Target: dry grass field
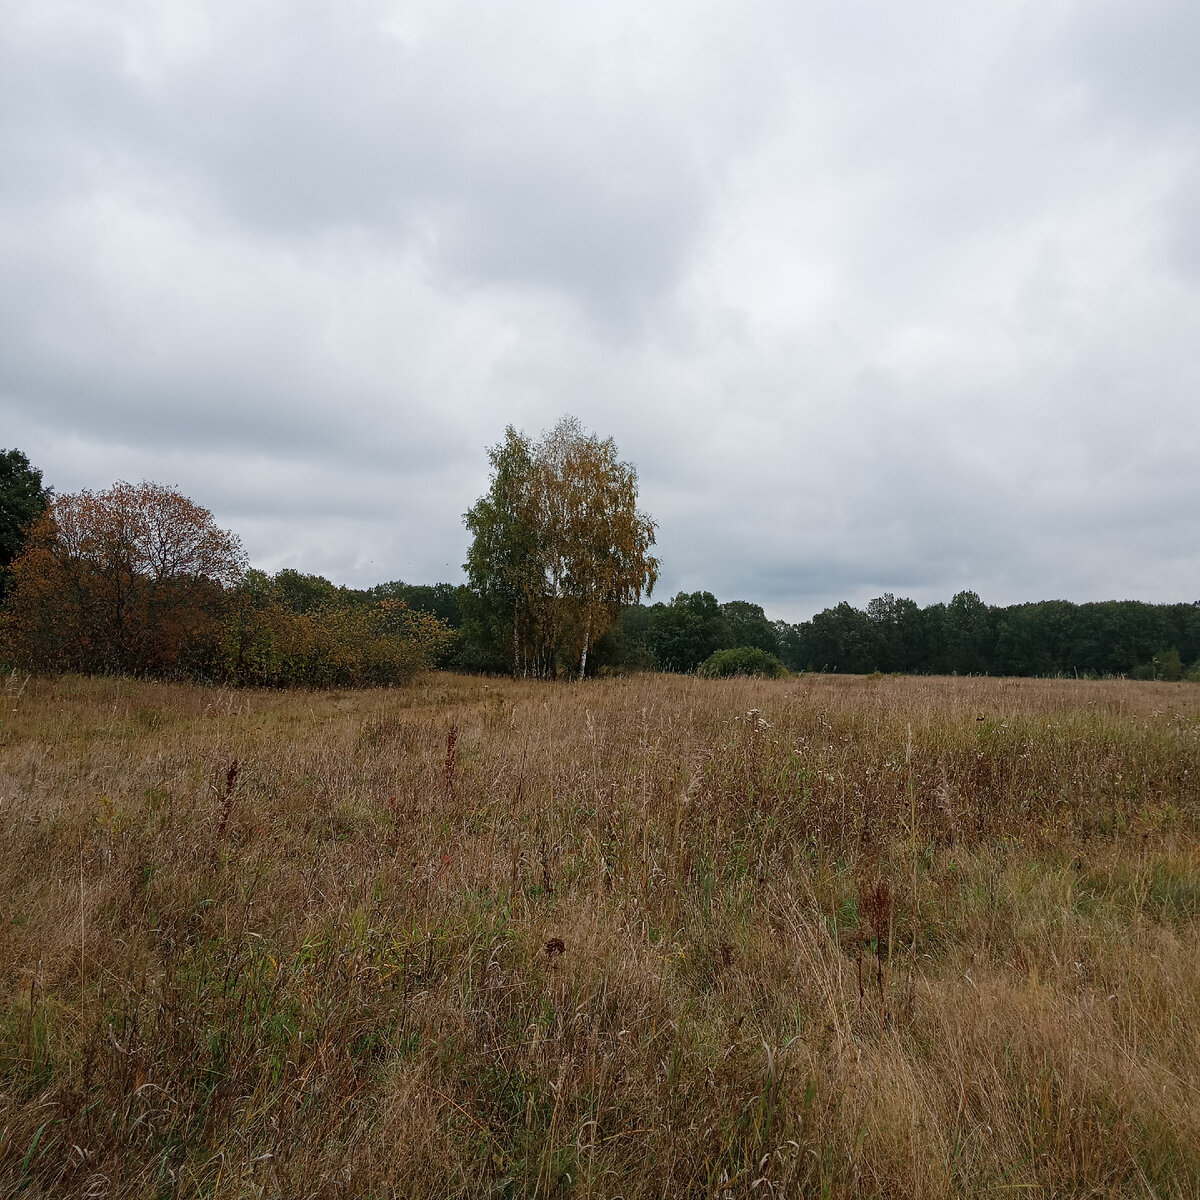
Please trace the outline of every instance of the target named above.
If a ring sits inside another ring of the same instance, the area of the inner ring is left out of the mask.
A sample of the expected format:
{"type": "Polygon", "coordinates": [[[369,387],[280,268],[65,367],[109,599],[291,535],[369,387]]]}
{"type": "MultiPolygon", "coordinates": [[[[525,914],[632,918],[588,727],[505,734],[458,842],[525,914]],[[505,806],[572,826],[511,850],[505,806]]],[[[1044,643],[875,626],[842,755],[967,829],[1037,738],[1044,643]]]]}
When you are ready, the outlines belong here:
{"type": "Polygon", "coordinates": [[[9,681],[0,735],[0,1195],[36,1197],[347,1197],[1198,1196],[1200,1181],[1200,685],[1013,680],[824,677],[718,682],[660,675],[560,686],[432,675],[406,689],[321,694],[227,691],[120,680],[9,681]]]}

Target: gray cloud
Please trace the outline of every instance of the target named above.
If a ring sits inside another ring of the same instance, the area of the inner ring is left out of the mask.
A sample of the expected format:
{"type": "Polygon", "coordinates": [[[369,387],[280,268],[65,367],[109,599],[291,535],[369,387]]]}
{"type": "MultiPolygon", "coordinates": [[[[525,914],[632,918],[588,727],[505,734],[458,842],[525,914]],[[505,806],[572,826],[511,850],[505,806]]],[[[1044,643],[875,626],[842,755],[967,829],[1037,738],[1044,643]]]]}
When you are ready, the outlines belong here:
{"type": "Polygon", "coordinates": [[[971,587],[995,603],[1044,597],[1181,599],[1199,596],[1200,473],[1195,471],[1200,303],[1194,6],[1165,0],[1142,5],[778,5],[565,6],[386,3],[25,2],[8,6],[0,28],[0,443],[22,445],[60,489],[104,486],[118,476],[175,481],[241,533],[261,566],[297,565],[351,581],[455,578],[467,544],[460,515],[486,485],[485,450],[510,422],[537,432],[570,410],[639,464],[644,504],[659,518],[664,592],[705,587],[796,619],[843,597],[859,603],[887,589],[928,602],[971,587]]]}

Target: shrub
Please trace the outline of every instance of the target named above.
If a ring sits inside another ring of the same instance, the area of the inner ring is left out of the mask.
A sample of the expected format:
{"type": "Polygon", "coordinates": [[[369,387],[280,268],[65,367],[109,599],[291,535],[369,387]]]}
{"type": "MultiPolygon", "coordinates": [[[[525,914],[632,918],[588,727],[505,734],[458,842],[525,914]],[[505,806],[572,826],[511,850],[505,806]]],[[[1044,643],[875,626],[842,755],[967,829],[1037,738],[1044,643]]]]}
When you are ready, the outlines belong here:
{"type": "Polygon", "coordinates": [[[366,605],[337,605],[300,613],[290,610],[278,586],[260,572],[250,571],[243,586],[231,597],[225,629],[224,676],[231,683],[255,686],[317,688],[398,685],[432,666],[456,637],[447,624],[433,614],[411,610],[401,601],[389,598],[366,605]]]}
{"type": "Polygon", "coordinates": [[[701,677],[713,679],[740,676],[754,676],[768,678],[782,678],[788,675],[786,667],[773,655],[757,647],[741,646],[715,651],[699,668],[701,677]]]}

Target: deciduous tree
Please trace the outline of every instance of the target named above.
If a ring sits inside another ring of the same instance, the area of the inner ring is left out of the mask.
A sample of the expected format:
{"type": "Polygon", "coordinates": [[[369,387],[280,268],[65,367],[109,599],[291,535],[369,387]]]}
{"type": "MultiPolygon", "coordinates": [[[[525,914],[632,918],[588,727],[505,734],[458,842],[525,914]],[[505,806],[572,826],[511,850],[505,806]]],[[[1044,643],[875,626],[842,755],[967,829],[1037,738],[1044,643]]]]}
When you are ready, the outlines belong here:
{"type": "Polygon", "coordinates": [[[658,561],[651,553],[656,523],[637,508],[637,473],[631,464],[619,460],[614,441],[586,433],[574,418],[565,417],[536,444],[510,426],[502,443],[488,451],[494,473],[489,490],[464,517],[474,537],[465,568],[479,602],[478,620],[496,634],[502,626],[511,632],[511,660],[514,673],[553,674],[562,654],[578,665],[580,678],[586,673],[589,650],[621,608],[651,591],[657,578],[658,561]]]}
{"type": "Polygon", "coordinates": [[[659,667],[669,671],[689,672],[694,670],[717,650],[731,646],[731,633],[729,624],[716,598],[712,593],[702,591],[689,594],[680,592],[667,604],[653,606],[649,620],[649,643],[659,667]]]}
{"type": "Polygon", "coordinates": [[[24,453],[16,449],[0,451],[0,600],[4,595],[8,587],[10,565],[23,548],[32,523],[46,510],[52,493],[43,483],[41,471],[32,466],[24,453]]]}
{"type": "Polygon", "coordinates": [[[535,482],[536,467],[533,448],[528,438],[510,426],[506,430],[504,441],[487,450],[493,473],[488,491],[463,517],[473,539],[465,565],[472,596],[465,619],[471,638],[487,647],[507,647],[507,657],[513,674],[543,674],[546,617],[544,556],[539,541],[547,521],[539,508],[539,491],[535,482]]]}
{"type": "Polygon", "coordinates": [[[122,482],[103,492],[86,491],[57,497],[33,526],[27,547],[12,565],[13,587],[5,618],[5,641],[16,659],[34,669],[147,673],[182,669],[207,635],[216,636],[226,588],[238,583],[246,566],[239,539],[218,527],[209,512],[172,488],[148,482],[136,485],[122,482]]]}

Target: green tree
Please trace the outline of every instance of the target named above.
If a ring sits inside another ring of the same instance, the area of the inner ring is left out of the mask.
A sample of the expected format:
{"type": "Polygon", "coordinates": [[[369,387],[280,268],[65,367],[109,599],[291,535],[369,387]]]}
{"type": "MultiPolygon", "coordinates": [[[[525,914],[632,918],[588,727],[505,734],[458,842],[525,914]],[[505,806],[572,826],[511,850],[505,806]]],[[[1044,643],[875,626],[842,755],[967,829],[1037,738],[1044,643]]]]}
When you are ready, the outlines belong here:
{"type": "Polygon", "coordinates": [[[291,568],[283,568],[272,579],[284,604],[295,613],[306,613],[355,604],[359,598],[351,589],[339,586],[319,575],[303,573],[291,568]]]}
{"type": "Polygon", "coordinates": [[[756,647],[775,657],[779,657],[781,648],[778,631],[774,623],[768,620],[762,607],[746,601],[736,600],[720,604],[721,610],[729,630],[731,645],[742,647],[756,647]]]}
{"type": "Polygon", "coordinates": [[[878,660],[877,646],[878,626],[867,614],[844,601],[833,608],[828,608],[815,615],[805,631],[804,647],[807,664],[816,670],[856,673],[875,671],[878,660]]]}
{"type": "Polygon", "coordinates": [[[987,674],[994,657],[994,639],[992,635],[990,610],[975,592],[964,591],[955,595],[945,610],[944,625],[946,641],[946,665],[950,672],[961,674],[987,674]]]}
{"type": "Polygon", "coordinates": [[[24,453],[16,449],[0,451],[0,600],[6,594],[10,579],[10,566],[24,548],[29,530],[34,522],[47,508],[51,499],[51,491],[43,484],[41,471],[33,467],[24,453]]]}
{"type": "Polygon", "coordinates": [[[1178,649],[1173,647],[1161,650],[1153,657],[1154,678],[1161,680],[1175,682],[1182,680],[1184,676],[1184,670],[1178,649]]]}
{"type": "Polygon", "coordinates": [[[398,580],[377,585],[367,590],[365,596],[373,600],[391,598],[403,601],[413,610],[433,613],[455,629],[460,628],[463,622],[463,586],[444,582],[428,585],[417,585],[398,580]]]}
{"type": "Polygon", "coordinates": [[[657,663],[650,645],[649,632],[654,607],[639,603],[623,607],[617,619],[597,642],[591,660],[599,670],[621,673],[655,670],[657,663]]]}
{"type": "Polygon", "coordinates": [[[470,638],[484,650],[485,661],[489,650],[503,660],[505,643],[512,675],[544,673],[544,648],[543,641],[545,577],[538,542],[542,522],[538,510],[534,483],[535,463],[533,448],[527,436],[508,426],[503,441],[487,451],[493,474],[488,492],[465,514],[464,521],[473,538],[464,567],[473,596],[464,619],[470,638]]]}
{"type": "Polygon", "coordinates": [[[669,604],[655,605],[650,614],[648,637],[650,647],[660,668],[670,671],[693,672],[717,650],[730,647],[732,640],[729,624],[715,596],[711,593],[702,591],[693,593],[678,593],[669,604]]]}
{"type": "Polygon", "coordinates": [[[866,613],[873,624],[873,669],[888,672],[919,670],[926,657],[925,632],[919,606],[912,599],[894,597],[890,592],[868,602],[866,613]]]}
{"type": "Polygon", "coordinates": [[[511,668],[514,674],[552,675],[563,657],[577,665],[580,678],[586,673],[589,651],[622,608],[650,592],[657,578],[658,560],[649,553],[654,543],[655,522],[637,509],[637,475],[632,465],[618,460],[615,442],[586,433],[574,418],[565,417],[536,444],[509,426],[504,441],[488,451],[493,473],[490,489],[464,516],[473,540],[465,566],[477,602],[469,615],[471,631],[496,643],[511,636],[511,668]]]}

